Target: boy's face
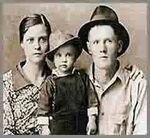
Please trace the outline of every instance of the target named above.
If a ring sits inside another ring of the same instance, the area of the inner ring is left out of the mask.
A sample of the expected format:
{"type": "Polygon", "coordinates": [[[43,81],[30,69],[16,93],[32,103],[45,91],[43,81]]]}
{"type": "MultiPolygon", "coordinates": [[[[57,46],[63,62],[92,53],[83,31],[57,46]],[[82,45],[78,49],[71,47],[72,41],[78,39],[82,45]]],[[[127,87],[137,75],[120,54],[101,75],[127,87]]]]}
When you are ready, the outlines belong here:
{"type": "Polygon", "coordinates": [[[63,46],[58,49],[54,55],[54,63],[57,69],[62,73],[70,73],[68,72],[72,71],[72,69],[74,65],[74,63],[76,59],[76,49],[71,44],[67,44],[63,46]]]}
{"type": "Polygon", "coordinates": [[[112,27],[107,25],[99,25],[92,28],[91,29],[89,33],[88,38],[89,42],[87,42],[88,47],[89,51],[89,52],[92,56],[94,62],[98,68],[104,69],[112,67],[112,65],[116,62],[117,58],[117,54],[122,48],[122,41],[120,40],[118,41],[116,36],[112,27]]]}

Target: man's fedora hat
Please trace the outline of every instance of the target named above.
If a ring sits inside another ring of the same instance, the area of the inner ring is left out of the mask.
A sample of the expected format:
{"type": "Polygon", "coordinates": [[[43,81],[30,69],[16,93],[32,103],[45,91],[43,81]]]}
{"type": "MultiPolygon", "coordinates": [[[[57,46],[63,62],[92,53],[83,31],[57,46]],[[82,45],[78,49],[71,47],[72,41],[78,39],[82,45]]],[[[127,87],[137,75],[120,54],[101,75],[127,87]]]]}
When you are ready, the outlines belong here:
{"type": "Polygon", "coordinates": [[[80,55],[82,51],[82,49],[81,42],[79,37],[76,37],[71,34],[63,32],[64,31],[56,30],[55,32],[50,35],[49,41],[50,45],[50,49],[46,54],[47,58],[51,60],[53,60],[54,55],[58,48],[59,48],[67,44],[72,44],[72,47],[73,45],[76,49],[77,47],[77,54],[76,58],[78,58],[80,55]]]}
{"type": "Polygon", "coordinates": [[[117,15],[114,10],[106,6],[102,5],[98,6],[97,6],[92,14],[91,19],[90,17],[90,21],[89,21],[83,25],[81,27],[79,30],[78,35],[80,38],[82,42],[82,46],[87,53],[89,53],[88,50],[86,42],[88,41],[88,34],[91,28],[97,25],[108,25],[112,27],[117,35],[118,39],[122,40],[123,42],[123,47],[121,52],[117,54],[119,55],[118,56],[122,55],[125,52],[129,45],[129,35],[127,31],[123,25],[119,23],[119,20],[117,15]]]}

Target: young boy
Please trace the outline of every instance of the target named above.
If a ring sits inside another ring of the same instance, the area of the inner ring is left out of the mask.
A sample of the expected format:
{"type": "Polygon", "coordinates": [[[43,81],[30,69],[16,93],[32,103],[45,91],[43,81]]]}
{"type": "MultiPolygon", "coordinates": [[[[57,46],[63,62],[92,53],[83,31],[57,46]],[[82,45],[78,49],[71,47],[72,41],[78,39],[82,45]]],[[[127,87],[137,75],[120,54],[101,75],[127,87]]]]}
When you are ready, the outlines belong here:
{"type": "Polygon", "coordinates": [[[46,81],[44,82],[42,90],[40,94],[38,119],[41,127],[42,135],[52,134],[61,135],[59,134],[66,135],[77,135],[94,134],[97,128],[96,125],[96,116],[98,115],[98,111],[97,106],[98,106],[98,102],[95,90],[92,84],[89,79],[88,75],[87,75],[82,71],[74,69],[74,64],[76,60],[80,55],[82,51],[82,49],[79,38],[69,34],[67,34],[61,31],[56,31],[55,33],[51,34],[50,38],[50,42],[51,50],[47,54],[48,58],[54,63],[56,68],[52,70],[52,74],[48,77],[46,81]],[[50,131],[48,130],[50,125],[50,131]],[[50,118],[50,122],[49,119],[47,119],[50,118]]]}

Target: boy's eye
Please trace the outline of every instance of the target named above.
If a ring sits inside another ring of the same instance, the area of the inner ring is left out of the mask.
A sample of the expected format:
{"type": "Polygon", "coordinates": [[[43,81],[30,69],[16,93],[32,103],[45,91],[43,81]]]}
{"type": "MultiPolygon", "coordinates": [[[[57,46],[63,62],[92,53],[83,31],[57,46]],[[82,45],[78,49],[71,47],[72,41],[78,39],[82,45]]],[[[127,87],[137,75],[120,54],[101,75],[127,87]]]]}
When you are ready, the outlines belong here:
{"type": "Polygon", "coordinates": [[[69,53],[67,53],[66,56],[70,57],[72,55],[69,53]]]}
{"type": "Polygon", "coordinates": [[[60,53],[56,53],[55,56],[57,57],[61,57],[61,54],[60,53]]]}

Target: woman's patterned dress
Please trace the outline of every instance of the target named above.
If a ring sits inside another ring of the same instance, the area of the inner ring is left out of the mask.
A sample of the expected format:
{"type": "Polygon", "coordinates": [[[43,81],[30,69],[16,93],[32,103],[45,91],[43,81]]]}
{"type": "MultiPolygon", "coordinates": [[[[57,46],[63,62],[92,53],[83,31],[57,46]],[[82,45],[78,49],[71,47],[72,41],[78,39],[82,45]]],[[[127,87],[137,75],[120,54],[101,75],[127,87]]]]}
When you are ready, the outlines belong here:
{"type": "Polygon", "coordinates": [[[38,135],[39,133],[39,127],[37,123],[37,111],[38,107],[39,93],[41,89],[41,87],[38,87],[34,85],[26,79],[22,71],[21,66],[22,62],[21,64],[17,65],[15,69],[13,70],[11,70],[3,75],[3,110],[4,108],[3,115],[3,134],[6,135],[38,135]]]}

